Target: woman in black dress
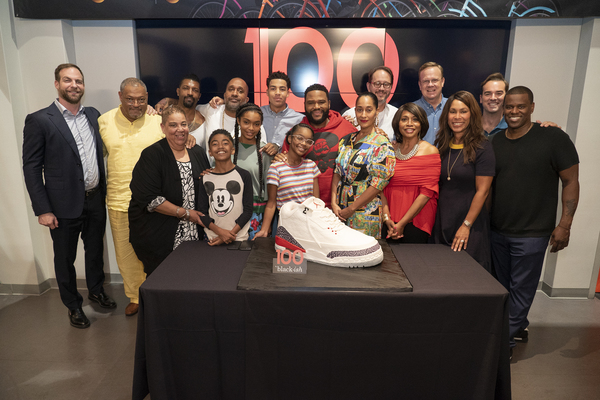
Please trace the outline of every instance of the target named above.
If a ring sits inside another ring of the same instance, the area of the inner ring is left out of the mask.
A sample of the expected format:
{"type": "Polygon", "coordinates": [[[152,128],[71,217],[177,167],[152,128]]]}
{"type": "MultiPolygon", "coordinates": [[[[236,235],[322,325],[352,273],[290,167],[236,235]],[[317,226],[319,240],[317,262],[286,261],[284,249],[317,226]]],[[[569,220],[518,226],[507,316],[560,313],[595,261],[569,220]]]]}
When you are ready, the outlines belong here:
{"type": "Polygon", "coordinates": [[[449,98],[440,117],[440,128],[435,141],[441,156],[441,170],[438,209],[434,231],[432,236],[434,243],[441,243],[451,246],[454,251],[464,250],[491,273],[491,260],[489,238],[489,214],[484,205],[489,193],[495,171],[495,158],[491,143],[484,137],[481,119],[481,111],[473,95],[465,91],[459,91],[449,98]]]}

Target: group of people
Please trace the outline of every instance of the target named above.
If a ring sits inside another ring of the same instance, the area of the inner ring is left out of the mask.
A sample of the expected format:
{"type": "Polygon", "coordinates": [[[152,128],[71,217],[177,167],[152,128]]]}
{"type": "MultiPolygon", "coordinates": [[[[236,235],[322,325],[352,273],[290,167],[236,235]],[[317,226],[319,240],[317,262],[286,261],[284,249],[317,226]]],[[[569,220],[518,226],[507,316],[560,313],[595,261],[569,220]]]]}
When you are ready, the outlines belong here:
{"type": "Polygon", "coordinates": [[[117,305],[103,292],[102,251],[106,200],[118,264],[130,302],[126,309],[127,316],[137,313],[139,286],[177,246],[186,241],[202,240],[205,233],[210,246],[269,236],[276,230],[278,211],[284,203],[319,196],[345,224],[373,237],[403,243],[440,243],[468,253],[508,289],[510,296],[510,344],[527,335],[527,314],[533,300],[548,243],[554,252],[566,247],[578,199],[578,156],[572,141],[560,128],[532,122],[533,92],[522,85],[511,89],[500,73],[491,74],[481,85],[481,109],[472,93],[460,91],[447,98],[441,94],[445,82],[442,66],[430,61],[419,68],[420,99],[397,108],[389,104],[394,75],[386,66],[375,67],[368,74],[367,92],[357,96],[355,106],[342,115],[331,109],[327,87],[313,83],[304,92],[304,115],[288,107],[286,100],[292,83],[286,73],[274,72],[266,79],[269,104],[261,107],[249,102],[247,84],[239,77],[228,82],[223,98],[215,98],[208,104],[199,106],[200,80],[193,74],[181,79],[176,98],[167,98],[150,108],[146,86],[137,78],[126,78],[119,89],[120,106],[100,116],[94,108],[80,106],[85,86],[81,70],[73,64],[60,64],[54,73],[58,99],[49,107],[27,116],[24,132],[23,155],[25,179],[38,221],[52,230],[58,286],[72,325],[81,328],[89,326],[75,282],[74,260],[79,232],[86,248],[86,277],[90,299],[109,309],[117,305]],[[559,180],[562,184],[562,216],[556,225],[559,180]],[[107,158],[105,174],[103,156],[107,158]]]}

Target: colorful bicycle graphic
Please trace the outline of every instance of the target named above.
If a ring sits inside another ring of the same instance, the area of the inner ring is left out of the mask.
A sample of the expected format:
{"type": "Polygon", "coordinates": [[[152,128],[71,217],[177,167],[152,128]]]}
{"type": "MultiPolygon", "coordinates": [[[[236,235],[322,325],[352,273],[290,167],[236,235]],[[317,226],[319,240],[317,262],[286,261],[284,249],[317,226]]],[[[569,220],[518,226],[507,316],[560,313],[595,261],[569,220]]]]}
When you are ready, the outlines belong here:
{"type": "MultiPolygon", "coordinates": [[[[198,4],[190,14],[190,18],[240,18],[249,19],[272,18],[410,18],[433,17],[460,18],[487,18],[488,16],[484,8],[475,0],[374,0],[341,1],[337,0],[260,0],[247,6],[241,4],[236,0],[211,0],[198,4]]],[[[553,17],[559,16],[558,4],[552,0],[516,0],[506,3],[507,17],[512,18],[553,17]]]]}

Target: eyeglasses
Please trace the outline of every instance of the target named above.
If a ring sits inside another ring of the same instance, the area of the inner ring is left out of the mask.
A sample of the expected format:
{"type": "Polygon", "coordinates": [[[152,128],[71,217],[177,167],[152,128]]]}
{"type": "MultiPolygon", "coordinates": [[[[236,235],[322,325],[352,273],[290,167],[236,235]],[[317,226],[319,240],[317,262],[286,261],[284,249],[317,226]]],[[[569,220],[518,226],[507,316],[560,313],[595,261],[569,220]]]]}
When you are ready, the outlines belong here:
{"type": "Polygon", "coordinates": [[[309,146],[311,146],[314,144],[314,140],[305,138],[304,136],[300,135],[291,135],[292,137],[300,143],[305,143],[309,146]]]}
{"type": "Polygon", "coordinates": [[[133,105],[137,103],[138,105],[142,105],[146,104],[146,98],[140,98],[136,99],[130,98],[126,98],[125,100],[128,105],[133,105]]]}
{"type": "Polygon", "coordinates": [[[392,85],[391,83],[387,82],[373,82],[371,83],[375,88],[379,89],[382,85],[385,89],[390,89],[392,85]]]}

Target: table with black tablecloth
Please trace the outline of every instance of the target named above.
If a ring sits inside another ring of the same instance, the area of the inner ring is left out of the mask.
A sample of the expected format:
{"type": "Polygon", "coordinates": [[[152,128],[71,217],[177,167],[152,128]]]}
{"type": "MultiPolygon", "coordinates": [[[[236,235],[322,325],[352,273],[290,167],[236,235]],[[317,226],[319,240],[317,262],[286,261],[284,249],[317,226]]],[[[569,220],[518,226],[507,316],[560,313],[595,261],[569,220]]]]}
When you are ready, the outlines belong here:
{"type": "Polygon", "coordinates": [[[510,370],[508,352],[507,291],[465,252],[454,252],[444,245],[390,245],[413,287],[411,293],[310,290],[248,291],[236,289],[249,253],[220,246],[213,249],[203,242],[189,242],[178,247],[141,286],[133,388],[133,400],[141,400],[150,392],[152,400],[207,399],[510,399],[510,370]]]}

